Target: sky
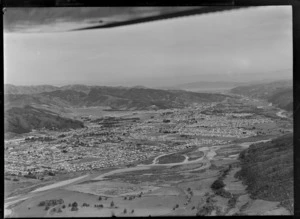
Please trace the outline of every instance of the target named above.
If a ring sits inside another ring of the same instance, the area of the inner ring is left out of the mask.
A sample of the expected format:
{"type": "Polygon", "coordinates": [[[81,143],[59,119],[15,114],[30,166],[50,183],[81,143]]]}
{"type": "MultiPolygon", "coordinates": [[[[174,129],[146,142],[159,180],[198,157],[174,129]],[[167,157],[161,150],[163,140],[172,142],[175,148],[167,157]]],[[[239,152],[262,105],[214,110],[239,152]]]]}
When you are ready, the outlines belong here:
{"type": "Polygon", "coordinates": [[[254,7],[224,12],[192,16],[112,28],[70,32],[42,33],[22,33],[16,32],[4,33],[4,82],[16,85],[33,85],[48,84],[60,86],[69,84],[112,85],[132,86],[139,85],[153,87],[165,86],[200,81],[259,81],[269,79],[292,79],[292,8],[288,6],[268,6],[266,7],[254,7]]]}

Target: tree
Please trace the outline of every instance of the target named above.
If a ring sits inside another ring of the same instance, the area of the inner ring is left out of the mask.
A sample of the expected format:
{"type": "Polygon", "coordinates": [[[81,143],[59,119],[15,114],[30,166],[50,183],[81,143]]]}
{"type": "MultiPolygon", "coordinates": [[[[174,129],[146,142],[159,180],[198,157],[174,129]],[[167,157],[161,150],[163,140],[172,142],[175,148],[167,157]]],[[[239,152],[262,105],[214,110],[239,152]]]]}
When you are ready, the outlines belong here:
{"type": "Polygon", "coordinates": [[[73,206],[72,205],[71,211],[77,211],[79,209],[77,207],[73,206]]]}
{"type": "Polygon", "coordinates": [[[113,200],[110,204],[111,207],[114,207],[114,203],[113,200]]]}
{"type": "Polygon", "coordinates": [[[127,209],[125,208],[123,212],[125,215],[127,213],[127,209]]]}
{"type": "Polygon", "coordinates": [[[57,212],[60,213],[62,212],[61,207],[60,209],[59,207],[57,212]]]}
{"type": "Polygon", "coordinates": [[[101,195],[98,200],[101,201],[102,199],[101,195]]]}
{"type": "Polygon", "coordinates": [[[63,210],[65,207],[65,205],[62,205],[63,210]]]}
{"type": "Polygon", "coordinates": [[[38,205],[39,206],[45,206],[46,202],[45,204],[45,201],[41,201],[38,205]]]}
{"type": "Polygon", "coordinates": [[[217,190],[224,187],[225,185],[222,180],[218,179],[211,185],[211,187],[213,190],[217,190]]]}
{"type": "Polygon", "coordinates": [[[134,213],[134,209],[132,209],[131,213],[134,213]]]}
{"type": "Polygon", "coordinates": [[[53,172],[49,172],[48,175],[51,176],[55,176],[55,175],[53,172]]]}
{"type": "Polygon", "coordinates": [[[72,207],[77,207],[78,206],[77,202],[73,202],[72,207]]]}

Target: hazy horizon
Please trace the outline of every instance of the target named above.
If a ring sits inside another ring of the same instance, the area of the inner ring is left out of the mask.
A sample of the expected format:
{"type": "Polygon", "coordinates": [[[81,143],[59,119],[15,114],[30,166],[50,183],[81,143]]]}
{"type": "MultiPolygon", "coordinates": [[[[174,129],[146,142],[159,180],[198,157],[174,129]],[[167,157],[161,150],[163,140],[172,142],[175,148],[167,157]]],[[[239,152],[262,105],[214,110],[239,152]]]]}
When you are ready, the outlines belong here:
{"type": "Polygon", "coordinates": [[[265,7],[257,7],[204,15],[192,16],[107,29],[54,33],[4,33],[4,84],[23,85],[49,85],[60,86],[74,84],[80,84],[106,86],[135,86],[158,87],[202,81],[247,82],[268,80],[292,79],[292,11],[290,6],[269,6],[265,7]]]}

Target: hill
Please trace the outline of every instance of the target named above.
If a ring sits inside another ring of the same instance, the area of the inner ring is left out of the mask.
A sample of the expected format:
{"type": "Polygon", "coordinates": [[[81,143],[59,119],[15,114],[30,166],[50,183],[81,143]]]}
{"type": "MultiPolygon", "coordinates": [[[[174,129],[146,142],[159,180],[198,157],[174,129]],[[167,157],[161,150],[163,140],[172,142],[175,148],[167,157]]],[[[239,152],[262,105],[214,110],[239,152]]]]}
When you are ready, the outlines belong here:
{"type": "Polygon", "coordinates": [[[171,87],[166,87],[163,89],[177,89],[191,91],[215,91],[228,90],[238,86],[244,85],[247,83],[237,82],[218,81],[215,82],[207,81],[201,81],[197,82],[188,83],[178,84],[171,87]]]}
{"type": "Polygon", "coordinates": [[[14,107],[10,109],[5,112],[5,132],[10,132],[20,134],[29,132],[33,129],[39,129],[43,128],[55,130],[73,129],[80,128],[84,127],[82,122],[66,118],[61,117],[57,114],[50,111],[35,108],[31,106],[26,106],[22,108],[20,107],[14,107]]]}
{"type": "Polygon", "coordinates": [[[68,111],[71,108],[99,106],[109,107],[113,110],[138,110],[159,109],[182,108],[193,103],[216,102],[224,100],[227,96],[219,94],[198,93],[183,91],[172,91],[153,89],[141,87],[106,87],[78,85],[71,85],[60,87],[48,86],[10,86],[5,90],[6,94],[4,95],[5,105],[5,132],[16,133],[24,133],[29,132],[33,129],[39,129],[44,127],[48,129],[59,129],[78,128],[83,127],[83,123],[71,119],[59,116],[60,115],[69,116],[68,111]]]}
{"type": "Polygon", "coordinates": [[[283,89],[275,93],[267,98],[268,101],[278,106],[279,107],[288,111],[293,111],[293,89],[291,88],[285,88],[287,89],[283,89]]]}
{"type": "Polygon", "coordinates": [[[34,94],[46,92],[50,92],[60,90],[73,90],[82,92],[87,93],[89,92],[92,86],[83,85],[79,84],[69,85],[61,86],[61,87],[49,85],[43,85],[23,86],[17,86],[10,84],[5,84],[4,86],[4,90],[5,94],[34,94]]]}
{"type": "Polygon", "coordinates": [[[58,89],[60,88],[55,86],[49,85],[45,85],[27,86],[17,86],[10,84],[5,84],[4,87],[4,93],[7,94],[33,94],[37,93],[48,92],[53,91],[58,89]]]}
{"type": "Polygon", "coordinates": [[[224,99],[228,96],[220,94],[198,93],[183,91],[174,91],[154,89],[138,87],[105,87],[95,86],[91,87],[82,85],[58,87],[57,90],[46,92],[28,94],[9,94],[5,94],[5,108],[18,107],[28,105],[39,107],[48,106],[48,109],[57,108],[101,106],[107,106],[117,110],[137,110],[156,109],[177,108],[181,108],[193,103],[212,102],[225,100],[224,99]]]}
{"type": "Polygon", "coordinates": [[[257,98],[266,100],[271,103],[274,104],[283,109],[291,111],[293,110],[293,90],[292,85],[293,87],[292,81],[277,81],[275,82],[267,83],[252,85],[245,86],[241,86],[231,89],[230,92],[236,94],[247,96],[254,98],[257,98]]]}
{"type": "Polygon", "coordinates": [[[293,209],[293,139],[293,135],[289,134],[275,139],[270,142],[256,144],[251,146],[240,154],[241,166],[242,166],[241,171],[237,173],[237,176],[242,179],[248,185],[247,189],[252,196],[256,199],[260,199],[274,201],[280,201],[282,205],[291,210],[293,209]]]}

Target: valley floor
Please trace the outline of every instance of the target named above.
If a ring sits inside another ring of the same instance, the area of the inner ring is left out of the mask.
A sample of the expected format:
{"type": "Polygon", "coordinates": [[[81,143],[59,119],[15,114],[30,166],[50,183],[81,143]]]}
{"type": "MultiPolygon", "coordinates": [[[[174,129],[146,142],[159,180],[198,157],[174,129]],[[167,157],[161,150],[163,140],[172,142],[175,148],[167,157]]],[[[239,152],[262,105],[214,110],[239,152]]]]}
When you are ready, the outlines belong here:
{"type": "MultiPolygon", "coordinates": [[[[115,119],[104,117],[99,118],[99,111],[96,116],[84,117],[87,128],[60,133],[50,131],[45,133],[55,139],[50,141],[13,139],[6,142],[6,180],[7,185],[12,186],[10,191],[6,189],[5,209],[6,217],[93,217],[122,216],[219,215],[289,215],[293,213],[276,201],[253,199],[242,179],[237,178],[236,174],[241,168],[239,155],[252,144],[270,141],[280,135],[291,132],[292,125],[291,118],[282,118],[277,115],[278,110],[263,103],[240,99],[229,99],[221,103],[209,104],[205,106],[194,106],[188,109],[135,112],[123,113],[119,117],[115,111],[109,115],[115,119]],[[31,171],[41,171],[44,179],[28,178],[28,170],[23,169],[25,160],[35,159],[35,164],[30,164],[31,171]],[[212,186],[218,180],[225,184],[217,190],[212,186]],[[27,178],[13,174],[21,171],[27,178]],[[264,104],[265,109],[257,110],[256,107],[264,104]],[[40,170],[33,166],[46,166],[50,166],[40,170]],[[50,171],[54,172],[54,176],[44,175],[50,171]],[[36,150],[44,155],[38,156],[36,150]],[[23,188],[21,182],[26,182],[23,188]],[[26,156],[24,160],[19,156],[26,156]]],[[[46,136],[40,130],[29,135],[38,136],[46,136]]]]}

